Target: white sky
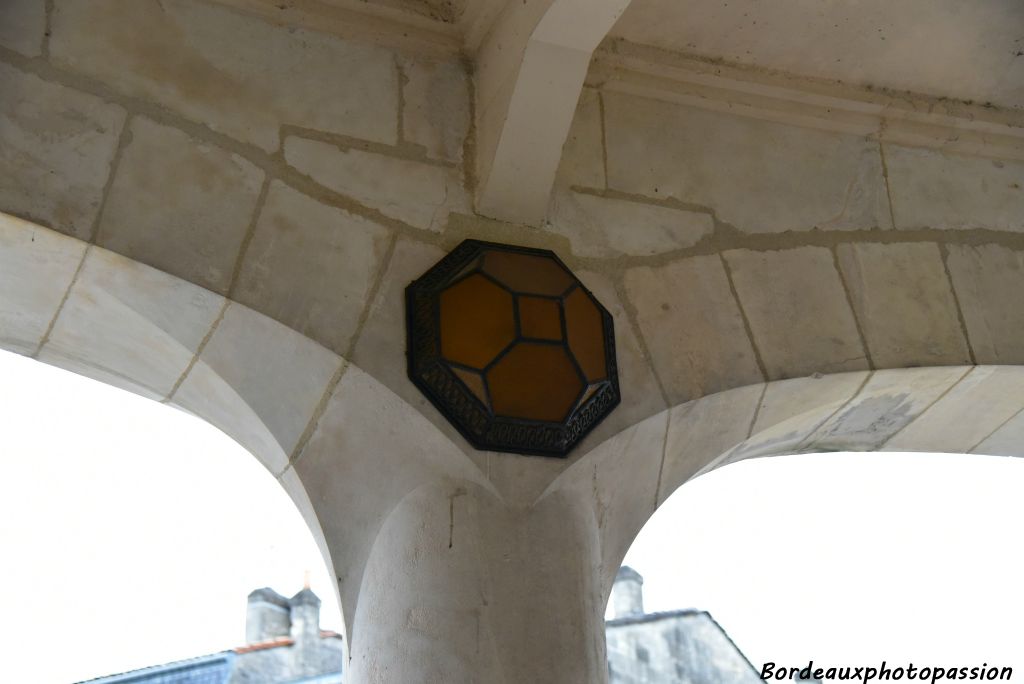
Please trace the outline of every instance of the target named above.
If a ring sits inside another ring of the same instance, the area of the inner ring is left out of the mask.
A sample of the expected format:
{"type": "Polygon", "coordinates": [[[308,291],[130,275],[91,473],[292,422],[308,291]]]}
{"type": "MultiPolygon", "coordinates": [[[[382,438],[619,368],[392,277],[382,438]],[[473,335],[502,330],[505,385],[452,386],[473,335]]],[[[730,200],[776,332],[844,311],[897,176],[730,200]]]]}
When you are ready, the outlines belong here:
{"type": "MultiPolygon", "coordinates": [[[[322,626],[342,631],[331,582],[310,533],[285,493],[255,459],[219,431],[181,412],[42,364],[0,351],[0,550],[0,641],[5,647],[4,681],[63,683],[235,647],[244,643],[245,597],[251,589],[266,585],[288,595],[301,588],[304,570],[312,570],[312,587],[324,601],[322,626]]],[[[651,520],[626,558],[644,577],[647,610],[695,607],[709,610],[754,663],[874,665],[881,661],[944,665],[1009,664],[1024,673],[1024,589],[1020,578],[1024,559],[1019,528],[1024,516],[1024,462],[1004,458],[883,454],[832,454],[757,460],[723,468],[682,487],[651,520]]]]}

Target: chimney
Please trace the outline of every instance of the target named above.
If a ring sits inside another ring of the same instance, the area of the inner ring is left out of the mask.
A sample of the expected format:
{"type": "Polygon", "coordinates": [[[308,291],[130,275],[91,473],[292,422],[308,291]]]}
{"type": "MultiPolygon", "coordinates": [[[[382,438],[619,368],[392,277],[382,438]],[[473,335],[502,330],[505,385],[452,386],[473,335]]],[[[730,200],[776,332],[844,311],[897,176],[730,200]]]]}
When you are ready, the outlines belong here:
{"type": "Polygon", "coordinates": [[[611,594],[611,601],[613,609],[613,619],[641,616],[644,614],[642,594],[643,577],[629,566],[622,566],[616,575],[611,594]]]}
{"type": "Polygon", "coordinates": [[[317,661],[316,657],[320,644],[320,637],[319,616],[321,601],[311,589],[307,586],[289,600],[291,611],[291,636],[294,641],[293,655],[296,660],[297,674],[304,676],[310,676],[316,673],[317,661]]]}
{"type": "Polygon", "coordinates": [[[269,588],[262,588],[251,592],[248,596],[248,600],[246,620],[246,642],[252,644],[289,636],[292,625],[289,600],[269,588]]]}

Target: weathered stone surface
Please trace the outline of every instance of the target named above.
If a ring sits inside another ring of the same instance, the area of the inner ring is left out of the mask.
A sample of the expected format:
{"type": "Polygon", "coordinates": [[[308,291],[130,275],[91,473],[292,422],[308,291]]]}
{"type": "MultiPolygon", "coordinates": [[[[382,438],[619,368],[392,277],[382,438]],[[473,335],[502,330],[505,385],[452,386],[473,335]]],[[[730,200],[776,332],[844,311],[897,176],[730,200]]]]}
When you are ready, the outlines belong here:
{"type": "Polygon", "coordinates": [[[819,373],[830,373],[866,369],[868,364],[830,251],[824,248],[803,247],[789,250],[761,252],[734,250],[725,253],[736,289],[770,379],[782,379],[819,373]]]}
{"type": "Polygon", "coordinates": [[[854,308],[876,367],[886,368],[924,365],[970,364],[968,349],[959,324],[956,306],[937,246],[929,243],[889,244],[865,243],[841,245],[838,249],[838,257],[854,308]]]}
{"type": "Polygon", "coordinates": [[[738,444],[748,438],[758,404],[764,391],[764,385],[757,384],[713,394],[672,408],[658,498],[659,506],[679,487],[697,474],[711,470],[738,444]]]}
{"type": "MultiPolygon", "coordinates": [[[[334,568],[332,557],[315,509],[303,484],[294,468],[289,465],[278,478],[279,483],[289,496],[309,528],[311,534],[320,551],[326,568],[334,568]]],[[[329,597],[324,597],[325,604],[331,602],[340,603],[337,594],[337,587],[335,586],[329,597]]]]}
{"type": "Polygon", "coordinates": [[[103,249],[92,248],[40,355],[41,360],[153,398],[165,398],[185,370],[223,306],[223,298],[194,285],[103,249]]]}
{"type": "Polygon", "coordinates": [[[719,256],[707,256],[681,260],[660,268],[642,267],[631,269],[625,273],[625,286],[628,299],[634,309],[654,367],[664,386],[670,402],[679,403],[714,392],[763,381],[719,256]]]}
{"type": "Polygon", "coordinates": [[[1024,308],[1021,303],[1024,292],[1024,254],[998,245],[990,244],[977,246],[949,245],[947,263],[964,318],[970,342],[978,363],[1005,364],[1024,364],[1024,308]]]}
{"type": "Polygon", "coordinates": [[[465,211],[470,208],[454,169],[371,153],[356,149],[343,149],[327,143],[289,136],[285,144],[285,156],[288,163],[317,182],[366,206],[377,209],[386,215],[419,228],[441,231],[446,222],[449,209],[455,207],[465,211]]]}
{"type": "Polygon", "coordinates": [[[344,353],[354,333],[373,281],[387,247],[388,231],[377,224],[323,204],[275,181],[271,184],[240,274],[236,295],[238,301],[287,325],[338,353],[344,353]]]}
{"type": "Polygon", "coordinates": [[[258,168],[239,156],[194,140],[179,130],[160,125],[144,118],[134,118],[129,125],[131,140],[123,151],[99,226],[97,241],[102,246],[222,294],[227,292],[242,242],[250,224],[264,175],[258,168]]]}
{"type": "Polygon", "coordinates": [[[475,481],[486,487],[483,476],[462,452],[403,400],[355,366],[349,366],[327,405],[308,444],[296,462],[295,469],[320,517],[324,534],[332,553],[347,627],[351,628],[366,562],[379,529],[387,516],[406,495],[430,480],[445,477],[475,481]],[[338,502],[344,502],[343,510],[338,508],[338,502]]]}
{"type": "Polygon", "coordinates": [[[444,256],[444,252],[435,246],[400,238],[396,243],[395,248],[352,355],[352,360],[363,370],[390,389],[428,418],[452,440],[464,443],[456,431],[408,378],[405,354],[406,345],[405,290],[407,285],[420,276],[444,256]]]}
{"type": "Polygon", "coordinates": [[[578,457],[585,453],[582,449],[580,452],[575,451],[566,459],[524,457],[516,454],[493,452],[486,452],[486,471],[488,478],[505,503],[518,506],[529,506],[534,504],[552,485],[564,473],[568,470],[578,457]]]}
{"type": "Polygon", "coordinates": [[[620,405],[577,446],[577,454],[585,453],[621,431],[656,413],[663,411],[666,407],[652,369],[644,354],[611,278],[592,271],[578,271],[577,276],[611,314],[615,325],[616,351],[621,398],[620,405]]]}
{"type": "Polygon", "coordinates": [[[315,32],[280,27],[210,3],[193,0],[146,0],[126,4],[117,0],[55,0],[51,54],[58,64],[102,80],[125,94],[150,99],[228,135],[273,151],[279,147],[278,131],[282,123],[393,144],[397,139],[397,74],[392,52],[367,43],[351,42],[315,32]]]}
{"type": "Polygon", "coordinates": [[[749,438],[733,450],[716,465],[722,466],[752,458],[808,452],[807,438],[853,398],[868,377],[869,372],[856,372],[779,381],[768,384],[756,422],[749,438]]]}
{"type": "Polygon", "coordinates": [[[555,182],[563,187],[580,186],[601,189],[606,187],[604,163],[604,139],[598,90],[588,88],[583,88],[571,127],[562,151],[562,155],[555,182]]]}
{"type": "Polygon", "coordinates": [[[884,445],[885,451],[916,451],[952,453],[969,453],[1024,407],[1024,366],[977,366],[913,422],[884,445]]]}
{"type": "Polygon", "coordinates": [[[291,453],[311,418],[331,379],[343,362],[338,356],[295,331],[269,318],[237,304],[231,304],[196,364],[196,368],[205,368],[219,376],[247,403],[266,425],[286,453],[291,453]]]}
{"type": "Polygon", "coordinates": [[[960,367],[882,370],[874,372],[857,396],[814,432],[804,443],[806,450],[835,451],[870,451],[878,448],[917,417],[966,373],[967,369],[960,367]]]}
{"type": "Polygon", "coordinates": [[[758,411],[758,415],[751,434],[757,434],[776,425],[810,412],[816,412],[827,406],[831,411],[839,404],[849,401],[865,383],[868,377],[866,372],[836,374],[817,377],[813,376],[768,383],[758,411]]]}
{"type": "Polygon", "coordinates": [[[65,87],[45,82],[35,76],[22,73],[4,64],[0,64],[0,176],[0,210],[38,222],[81,239],[89,240],[126,113],[118,106],[107,104],[96,98],[65,87]]]}
{"type": "Polygon", "coordinates": [[[261,418],[227,381],[204,365],[196,364],[171,400],[171,404],[210,423],[232,438],[256,458],[266,469],[276,476],[289,466],[288,456],[261,418]]]}
{"type": "Polygon", "coordinates": [[[609,188],[659,198],[671,197],[714,210],[719,218],[746,233],[771,233],[787,231],[891,228],[878,145],[860,136],[811,130],[614,93],[604,93],[605,103],[609,188]]]}
{"type": "Polygon", "coordinates": [[[653,204],[576,192],[568,189],[557,189],[552,196],[546,228],[554,233],[566,236],[570,241],[574,255],[585,257],[614,258],[623,254],[633,256],[650,256],[692,246],[713,230],[713,221],[710,215],[653,204]]]}
{"type": "Polygon", "coordinates": [[[0,347],[26,355],[34,353],[42,339],[82,259],[86,244],[15,218],[0,214],[0,347]]]}
{"type": "Polygon", "coordinates": [[[1024,161],[1005,161],[946,154],[936,150],[908,148],[887,144],[885,150],[895,225],[900,229],[936,228],[947,229],[987,228],[995,230],[1024,231],[1024,161]]]}
{"type": "Polygon", "coordinates": [[[37,56],[41,54],[45,28],[45,3],[38,0],[4,0],[0,5],[0,45],[16,51],[27,56],[37,56]]]}
{"type": "MultiPolygon", "coordinates": [[[[578,467],[593,472],[590,476],[567,472],[564,481],[581,499],[590,503],[601,541],[602,562],[605,567],[618,567],[629,547],[657,504],[658,477],[663,458],[669,412],[663,411],[635,424],[596,447],[578,467]],[[640,501],[649,501],[649,506],[635,505],[640,501]]],[[[551,490],[559,489],[562,482],[558,481],[552,486],[551,490]]]]}
{"type": "Polygon", "coordinates": [[[971,453],[999,456],[1021,456],[1024,446],[1024,411],[1019,412],[973,449],[971,453]]]}
{"type": "Polygon", "coordinates": [[[403,84],[403,136],[406,141],[423,146],[428,156],[435,159],[456,162],[462,161],[464,143],[471,124],[469,78],[463,65],[456,61],[435,61],[402,59],[402,70],[406,80],[403,84]]]}

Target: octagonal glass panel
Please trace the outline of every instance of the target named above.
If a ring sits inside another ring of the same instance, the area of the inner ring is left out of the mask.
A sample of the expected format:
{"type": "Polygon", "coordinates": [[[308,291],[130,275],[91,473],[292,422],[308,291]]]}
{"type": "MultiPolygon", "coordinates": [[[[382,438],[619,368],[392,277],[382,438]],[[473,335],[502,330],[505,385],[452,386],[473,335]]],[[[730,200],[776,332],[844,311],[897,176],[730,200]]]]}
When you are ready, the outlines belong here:
{"type": "Polygon", "coordinates": [[[620,402],[612,317],[559,259],[550,251],[466,240],[406,289],[409,378],[476,448],[563,457],[620,402]]]}

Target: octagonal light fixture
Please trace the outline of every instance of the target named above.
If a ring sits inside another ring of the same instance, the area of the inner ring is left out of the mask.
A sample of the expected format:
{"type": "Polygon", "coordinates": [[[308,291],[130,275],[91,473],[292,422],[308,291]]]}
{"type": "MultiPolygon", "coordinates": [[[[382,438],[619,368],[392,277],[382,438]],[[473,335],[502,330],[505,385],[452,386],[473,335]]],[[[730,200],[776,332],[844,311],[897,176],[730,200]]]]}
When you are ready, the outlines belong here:
{"type": "Polygon", "coordinates": [[[620,402],[612,317],[552,251],[466,240],[406,289],[408,374],[411,380],[472,445],[479,449],[563,457],[620,402]]]}

